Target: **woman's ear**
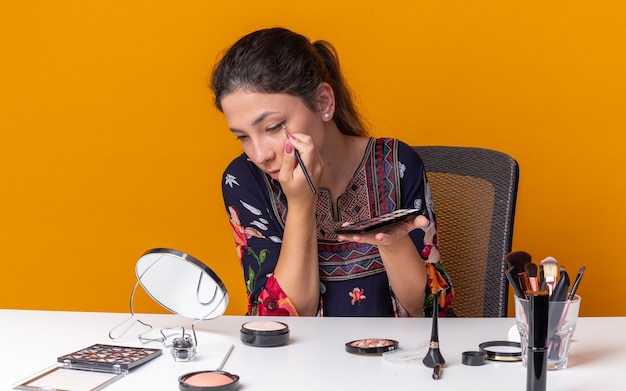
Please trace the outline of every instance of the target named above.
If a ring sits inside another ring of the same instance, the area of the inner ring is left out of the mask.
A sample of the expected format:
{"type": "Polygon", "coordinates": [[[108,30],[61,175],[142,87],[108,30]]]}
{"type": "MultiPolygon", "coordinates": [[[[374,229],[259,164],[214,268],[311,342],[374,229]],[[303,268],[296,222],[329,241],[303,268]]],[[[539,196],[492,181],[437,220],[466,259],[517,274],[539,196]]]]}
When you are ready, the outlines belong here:
{"type": "Polygon", "coordinates": [[[335,105],[334,92],[331,86],[327,82],[322,82],[318,87],[316,97],[317,104],[320,112],[324,121],[329,121],[333,117],[335,109],[335,105]]]}

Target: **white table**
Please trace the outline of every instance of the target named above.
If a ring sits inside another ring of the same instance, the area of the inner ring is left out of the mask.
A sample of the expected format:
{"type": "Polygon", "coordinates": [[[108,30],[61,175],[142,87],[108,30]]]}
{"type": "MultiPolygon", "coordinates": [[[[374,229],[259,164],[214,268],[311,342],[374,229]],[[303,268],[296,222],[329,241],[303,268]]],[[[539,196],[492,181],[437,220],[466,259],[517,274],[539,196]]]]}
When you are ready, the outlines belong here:
{"type": "MultiPolygon", "coordinates": [[[[485,341],[506,339],[509,328],[514,325],[514,318],[461,318],[439,319],[440,349],[446,361],[441,380],[431,379],[432,371],[419,362],[397,364],[386,360],[380,356],[360,356],[345,352],[345,343],[360,338],[379,337],[399,340],[401,349],[410,349],[426,343],[430,337],[431,319],[353,318],[276,318],[290,325],[291,334],[290,343],[286,346],[270,348],[251,347],[240,343],[239,326],[252,318],[236,316],[225,316],[197,324],[198,355],[192,362],[176,363],[166,349],[160,357],[133,370],[125,377],[109,386],[104,390],[178,390],[178,376],[189,372],[217,368],[231,344],[236,346],[223,369],[241,376],[240,390],[250,391],[309,390],[313,391],[350,390],[526,390],[526,371],[520,362],[489,362],[480,368],[461,364],[461,352],[468,350],[478,350],[478,344],[485,341]]],[[[57,357],[96,343],[112,343],[108,337],[109,331],[127,318],[129,314],[40,311],[0,310],[0,329],[3,340],[0,358],[0,390],[11,390],[14,383],[54,364],[57,357]]],[[[548,373],[548,390],[555,391],[614,389],[622,380],[626,362],[626,339],[621,332],[626,329],[626,317],[613,318],[581,318],[571,347],[569,368],[548,373]]],[[[190,326],[191,321],[172,315],[139,314],[138,318],[152,324],[157,330],[163,327],[190,326]]],[[[117,344],[133,346],[143,346],[136,338],[138,329],[132,328],[117,344]]],[[[163,347],[157,343],[150,343],[149,347],[163,347]]]]}

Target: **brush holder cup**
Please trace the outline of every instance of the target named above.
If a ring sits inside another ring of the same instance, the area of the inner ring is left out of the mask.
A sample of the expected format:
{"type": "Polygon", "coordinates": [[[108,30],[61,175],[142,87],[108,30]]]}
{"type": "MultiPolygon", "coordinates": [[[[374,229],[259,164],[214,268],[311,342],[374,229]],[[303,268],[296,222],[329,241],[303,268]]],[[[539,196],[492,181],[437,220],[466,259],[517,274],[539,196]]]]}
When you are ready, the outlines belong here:
{"type": "MultiPolygon", "coordinates": [[[[567,368],[571,340],[576,328],[581,300],[580,296],[576,295],[571,301],[550,301],[549,305],[548,324],[548,353],[547,370],[558,370],[567,368]]],[[[515,296],[515,315],[517,328],[520,334],[521,351],[523,366],[527,367],[528,345],[528,316],[529,300],[523,299],[515,296]]]]}

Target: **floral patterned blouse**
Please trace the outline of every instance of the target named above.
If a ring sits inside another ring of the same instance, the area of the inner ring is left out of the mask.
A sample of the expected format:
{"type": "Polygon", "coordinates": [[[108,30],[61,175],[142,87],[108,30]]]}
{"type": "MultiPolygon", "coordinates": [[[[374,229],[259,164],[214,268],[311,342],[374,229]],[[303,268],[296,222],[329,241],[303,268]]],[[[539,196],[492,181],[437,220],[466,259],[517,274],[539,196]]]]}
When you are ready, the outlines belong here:
{"type": "MultiPolygon", "coordinates": [[[[324,188],[319,188],[316,209],[319,269],[320,277],[320,301],[319,314],[325,316],[408,316],[393,294],[377,247],[369,244],[350,242],[338,242],[334,231],[344,221],[359,221],[403,208],[427,208],[430,225],[413,231],[409,234],[423,259],[428,273],[424,310],[425,316],[432,316],[434,293],[443,290],[438,302],[439,316],[446,316],[454,295],[450,278],[443,267],[438,250],[435,214],[422,160],[412,148],[399,140],[387,138],[371,138],[360,165],[337,203],[337,211],[333,212],[332,195],[324,188]]],[[[238,255],[242,266],[248,300],[248,315],[298,315],[297,311],[278,283],[273,274],[280,252],[288,205],[279,183],[260,170],[243,154],[233,160],[224,172],[223,183],[223,197],[233,231],[238,255]]]]}

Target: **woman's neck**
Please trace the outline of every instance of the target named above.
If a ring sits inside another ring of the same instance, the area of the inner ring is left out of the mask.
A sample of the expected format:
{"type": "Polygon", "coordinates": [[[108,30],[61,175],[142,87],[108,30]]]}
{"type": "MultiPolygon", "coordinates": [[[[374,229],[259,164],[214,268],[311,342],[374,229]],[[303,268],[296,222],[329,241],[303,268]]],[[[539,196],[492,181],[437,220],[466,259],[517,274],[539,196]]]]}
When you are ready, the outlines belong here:
{"type": "Polygon", "coordinates": [[[361,163],[369,140],[369,137],[349,136],[342,134],[338,130],[335,132],[329,132],[325,138],[323,151],[324,167],[324,171],[319,185],[330,190],[334,200],[345,191],[348,182],[352,179],[356,170],[361,163]]]}

